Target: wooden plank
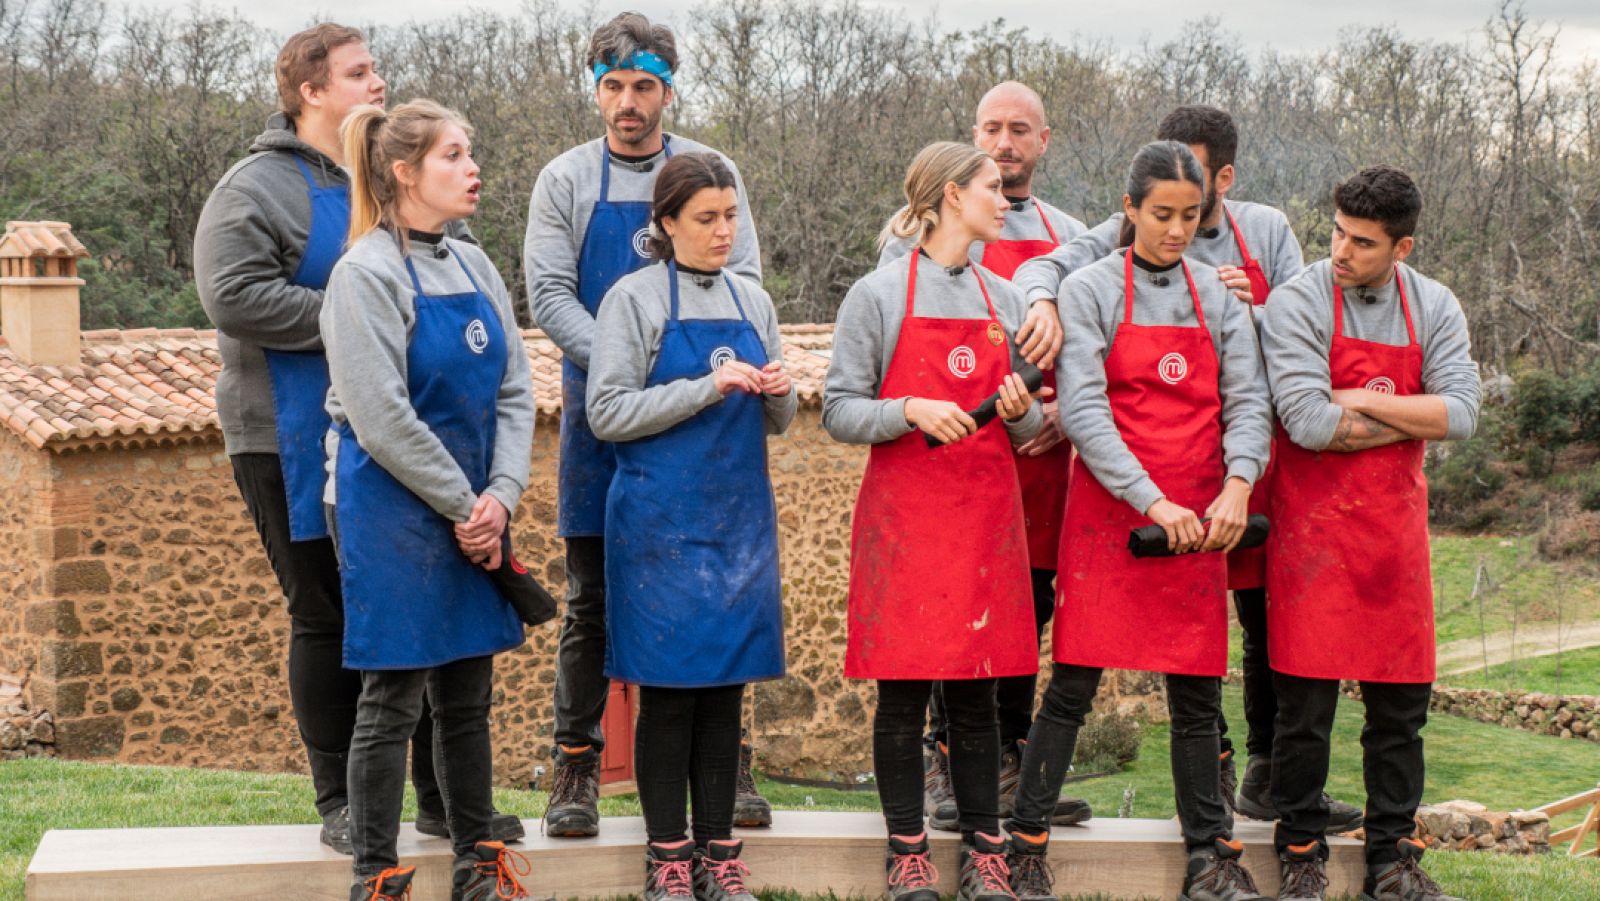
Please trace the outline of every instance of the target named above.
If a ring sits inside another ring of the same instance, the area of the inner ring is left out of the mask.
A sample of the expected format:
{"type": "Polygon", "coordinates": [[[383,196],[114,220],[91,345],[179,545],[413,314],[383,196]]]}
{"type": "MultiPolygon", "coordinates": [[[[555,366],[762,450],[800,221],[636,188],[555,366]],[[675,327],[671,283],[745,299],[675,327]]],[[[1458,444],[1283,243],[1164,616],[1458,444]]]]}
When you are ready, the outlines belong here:
{"type": "Polygon", "coordinates": [[[1553,818],[1558,815],[1591,804],[1600,804],[1600,787],[1533,809],[1536,812],[1542,812],[1553,818]]]}
{"type": "MultiPolygon", "coordinates": [[[[110,830],[51,830],[42,840],[25,876],[27,901],[74,901],[87,897],[114,897],[122,901],[177,901],[225,896],[233,901],[276,899],[347,900],[351,861],[319,844],[316,826],[253,826],[110,830]]],[[[747,843],[746,857],[756,889],[788,889],[809,894],[880,896],[883,889],[884,823],[877,813],[778,811],[771,829],[736,830],[747,843]]],[[[1075,894],[1102,893],[1111,898],[1176,897],[1186,864],[1178,825],[1172,820],[1106,819],[1054,830],[1051,860],[1058,886],[1075,894]]],[[[599,838],[559,839],[543,836],[531,820],[527,839],[517,847],[533,864],[526,885],[536,898],[607,898],[637,893],[642,886],[644,831],[640,818],[605,818],[599,838]]],[[[404,862],[419,868],[415,898],[447,897],[451,856],[448,841],[418,835],[409,824],[402,827],[399,850],[404,862]]],[[[1241,820],[1235,834],[1247,845],[1246,861],[1265,893],[1274,893],[1278,883],[1271,824],[1241,820]]],[[[1330,896],[1359,894],[1363,872],[1361,844],[1337,837],[1331,841],[1330,896]]],[[[955,891],[957,836],[931,832],[934,858],[945,894],[955,891]]]]}

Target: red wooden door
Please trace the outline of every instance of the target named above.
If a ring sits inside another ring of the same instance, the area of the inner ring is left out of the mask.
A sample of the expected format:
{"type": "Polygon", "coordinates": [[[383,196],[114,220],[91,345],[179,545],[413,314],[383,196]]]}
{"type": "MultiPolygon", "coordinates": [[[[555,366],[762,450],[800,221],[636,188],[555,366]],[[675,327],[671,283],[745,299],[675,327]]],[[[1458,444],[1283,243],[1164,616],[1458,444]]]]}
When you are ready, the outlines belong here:
{"type": "Polygon", "coordinates": [[[636,711],[637,688],[614,680],[610,686],[608,701],[602,721],[602,728],[605,739],[601,760],[600,781],[601,785],[634,781],[634,727],[636,711]]]}

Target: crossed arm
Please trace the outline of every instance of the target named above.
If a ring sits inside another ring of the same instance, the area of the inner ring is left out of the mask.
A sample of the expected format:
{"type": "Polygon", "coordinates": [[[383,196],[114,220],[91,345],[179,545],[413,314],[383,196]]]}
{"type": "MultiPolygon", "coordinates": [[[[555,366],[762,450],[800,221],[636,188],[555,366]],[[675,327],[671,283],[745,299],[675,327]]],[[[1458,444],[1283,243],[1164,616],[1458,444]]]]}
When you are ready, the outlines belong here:
{"type": "Polygon", "coordinates": [[[1437,395],[1397,396],[1361,388],[1336,390],[1331,392],[1331,402],[1342,409],[1341,416],[1332,440],[1326,450],[1341,452],[1354,452],[1414,439],[1431,440],[1444,439],[1448,429],[1448,412],[1443,399],[1437,395]]]}

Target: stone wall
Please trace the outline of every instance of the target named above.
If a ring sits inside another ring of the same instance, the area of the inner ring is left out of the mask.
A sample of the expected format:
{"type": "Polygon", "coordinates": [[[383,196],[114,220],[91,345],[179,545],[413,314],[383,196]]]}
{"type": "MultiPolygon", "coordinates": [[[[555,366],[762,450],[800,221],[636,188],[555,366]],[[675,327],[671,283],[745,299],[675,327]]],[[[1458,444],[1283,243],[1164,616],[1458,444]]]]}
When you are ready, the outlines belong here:
{"type": "Polygon", "coordinates": [[[1600,696],[1560,696],[1535,692],[1507,692],[1484,689],[1467,689],[1435,686],[1431,704],[1432,710],[1541,734],[1584,740],[1600,743],[1600,696]]]}
{"type": "MultiPolygon", "coordinates": [[[[304,765],[287,693],[285,667],[289,624],[282,597],[233,482],[232,468],[218,439],[53,453],[35,450],[0,429],[0,670],[26,677],[34,707],[51,713],[62,755],[152,764],[301,772],[304,765]]],[[[789,677],[753,688],[747,715],[767,771],[842,781],[871,769],[869,735],[874,686],[843,679],[850,519],[867,454],[865,448],[840,445],[825,436],[815,402],[805,405],[787,435],[770,441],[770,459],[779,513],[789,677]]],[[[524,784],[549,757],[557,622],[532,631],[526,645],[498,659],[493,728],[498,781],[524,784]]],[[[563,545],[554,532],[558,424],[543,416],[533,448],[531,483],[513,524],[518,557],[557,595],[564,585],[563,545]]],[[[1104,708],[1163,716],[1158,681],[1141,674],[1107,674],[1104,708]]]]}
{"type": "Polygon", "coordinates": [[[1484,805],[1469,801],[1457,800],[1435,805],[1423,805],[1416,813],[1417,837],[1429,847],[1460,851],[1492,851],[1505,854],[1527,855],[1548,853],[1550,849],[1550,820],[1547,814],[1537,811],[1521,811],[1503,812],[1491,811],[1484,805]]]}
{"type": "MultiPolygon", "coordinates": [[[[270,771],[304,769],[283,673],[289,624],[281,595],[232,480],[232,470],[219,440],[45,453],[0,433],[0,519],[0,671],[28,677],[34,704],[54,715],[62,754],[150,764],[212,766],[270,771]]],[[[849,774],[870,766],[864,740],[871,692],[842,678],[850,512],[866,457],[864,449],[839,445],[825,437],[815,405],[802,410],[790,435],[771,441],[771,463],[779,509],[791,677],[755,689],[749,715],[768,767],[813,775],[849,774]]],[[[499,660],[494,726],[499,781],[524,782],[548,756],[557,622],[534,630],[527,645],[499,660]]],[[[532,456],[533,477],[513,526],[518,556],[557,594],[564,583],[562,545],[554,533],[557,424],[542,420],[532,456]]]]}

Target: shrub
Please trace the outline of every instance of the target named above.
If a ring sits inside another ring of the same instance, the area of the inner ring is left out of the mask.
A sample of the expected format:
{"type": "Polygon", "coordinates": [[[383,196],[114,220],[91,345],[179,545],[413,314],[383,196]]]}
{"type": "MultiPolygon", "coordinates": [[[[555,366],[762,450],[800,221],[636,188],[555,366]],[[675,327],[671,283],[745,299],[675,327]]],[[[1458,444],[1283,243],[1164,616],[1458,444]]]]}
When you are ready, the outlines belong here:
{"type": "Polygon", "coordinates": [[[1142,737],[1142,726],[1133,717],[1113,712],[1097,713],[1090,715],[1079,733],[1074,760],[1075,769],[1081,772],[1112,772],[1137,759],[1142,737]]]}

